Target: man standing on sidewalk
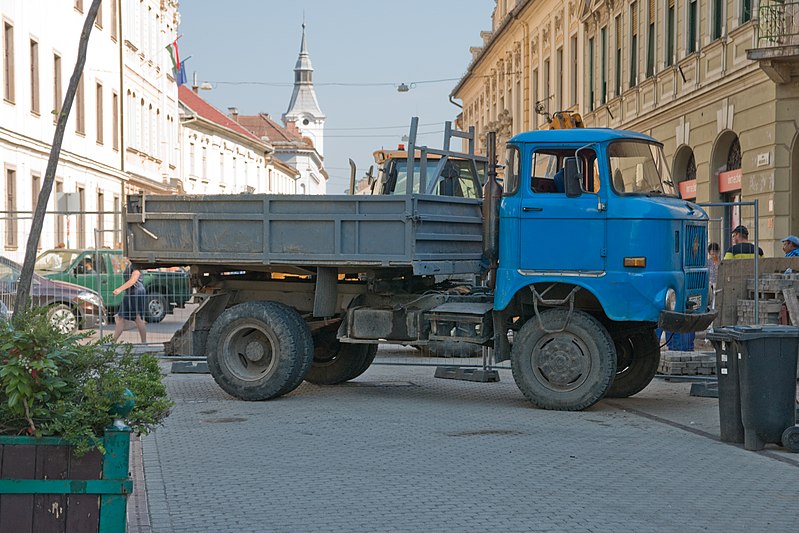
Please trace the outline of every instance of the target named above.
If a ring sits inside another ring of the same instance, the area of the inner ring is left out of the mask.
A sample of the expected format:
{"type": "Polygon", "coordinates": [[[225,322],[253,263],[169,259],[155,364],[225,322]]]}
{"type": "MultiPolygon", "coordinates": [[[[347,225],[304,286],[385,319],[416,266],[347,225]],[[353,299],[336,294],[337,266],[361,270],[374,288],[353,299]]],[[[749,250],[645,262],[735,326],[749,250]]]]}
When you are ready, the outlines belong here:
{"type": "MultiPolygon", "coordinates": [[[[732,230],[732,234],[731,236],[733,245],[727,250],[723,258],[724,260],[733,259],[749,259],[754,258],[755,250],[754,244],[748,241],[748,237],[749,233],[747,228],[743,225],[739,225],[732,230]]],[[[764,254],[762,249],[758,247],[758,255],[762,257],[764,254]]]]}

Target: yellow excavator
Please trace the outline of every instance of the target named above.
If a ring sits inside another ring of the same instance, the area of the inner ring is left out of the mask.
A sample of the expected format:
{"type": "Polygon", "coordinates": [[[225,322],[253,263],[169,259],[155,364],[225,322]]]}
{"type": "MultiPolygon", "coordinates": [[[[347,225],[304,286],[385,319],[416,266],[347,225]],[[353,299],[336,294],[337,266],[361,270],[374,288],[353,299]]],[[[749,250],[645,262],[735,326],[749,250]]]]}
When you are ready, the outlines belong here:
{"type": "Polygon", "coordinates": [[[584,128],[585,126],[581,116],[578,112],[569,110],[557,111],[551,114],[545,110],[543,102],[537,101],[535,104],[535,112],[545,116],[549,125],[549,129],[554,130],[584,128]]]}

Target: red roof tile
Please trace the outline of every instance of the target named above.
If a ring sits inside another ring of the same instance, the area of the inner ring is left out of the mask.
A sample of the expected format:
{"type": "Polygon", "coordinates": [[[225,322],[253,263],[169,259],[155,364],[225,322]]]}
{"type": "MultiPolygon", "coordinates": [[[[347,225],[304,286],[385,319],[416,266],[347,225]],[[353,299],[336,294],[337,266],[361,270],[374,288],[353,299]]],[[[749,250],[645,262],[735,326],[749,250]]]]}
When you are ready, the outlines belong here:
{"type": "Polygon", "coordinates": [[[199,116],[209,121],[234,131],[244,136],[257,141],[263,142],[260,138],[238,123],[225,115],[214,107],[206,102],[184,84],[179,87],[179,101],[199,116]]]}
{"type": "Polygon", "coordinates": [[[255,135],[261,138],[266,136],[272,144],[285,143],[300,143],[305,144],[309,148],[313,146],[310,139],[303,137],[294,129],[286,128],[280,125],[271,118],[268,114],[262,113],[252,116],[247,116],[241,115],[238,117],[239,123],[255,135]]]}

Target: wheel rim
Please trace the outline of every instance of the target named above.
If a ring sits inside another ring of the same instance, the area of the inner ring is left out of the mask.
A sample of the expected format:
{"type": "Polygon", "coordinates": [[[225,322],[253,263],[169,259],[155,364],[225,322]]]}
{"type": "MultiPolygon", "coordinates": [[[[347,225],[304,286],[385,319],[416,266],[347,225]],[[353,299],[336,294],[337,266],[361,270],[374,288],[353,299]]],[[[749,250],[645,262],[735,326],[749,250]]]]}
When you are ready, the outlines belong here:
{"type": "Polygon", "coordinates": [[[67,309],[57,309],[51,313],[50,318],[51,325],[58,331],[62,333],[68,333],[74,331],[77,326],[77,320],[71,311],[67,309]]]}
{"type": "Polygon", "coordinates": [[[556,335],[552,334],[544,336],[535,346],[531,355],[531,362],[534,375],[539,382],[551,390],[561,392],[566,392],[578,389],[587,379],[592,367],[590,352],[586,344],[578,337],[568,332],[561,332],[556,335]]]}
{"type": "Polygon", "coordinates": [[[278,344],[277,340],[271,333],[254,324],[242,324],[231,331],[224,339],[221,352],[222,362],[233,376],[242,381],[258,381],[264,379],[274,372],[278,359],[276,355],[278,344]]]}
{"type": "Polygon", "coordinates": [[[165,307],[163,302],[161,298],[154,298],[149,301],[148,307],[148,311],[151,317],[157,318],[163,315],[165,311],[165,307]]]}
{"type": "Polygon", "coordinates": [[[635,347],[633,343],[632,339],[628,338],[614,344],[617,352],[617,370],[616,374],[622,374],[629,370],[629,369],[633,363],[635,347]]]}

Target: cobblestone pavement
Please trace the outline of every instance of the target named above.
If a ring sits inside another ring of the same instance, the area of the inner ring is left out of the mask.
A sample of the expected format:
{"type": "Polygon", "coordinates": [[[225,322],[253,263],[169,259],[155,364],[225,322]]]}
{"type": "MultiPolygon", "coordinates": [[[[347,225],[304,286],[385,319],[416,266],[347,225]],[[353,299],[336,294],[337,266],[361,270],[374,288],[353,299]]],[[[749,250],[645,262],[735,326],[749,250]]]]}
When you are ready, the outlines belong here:
{"type": "MultiPolygon", "coordinates": [[[[149,516],[131,525],[131,531],[150,532],[482,531],[796,531],[799,523],[799,458],[774,446],[757,453],[719,442],[717,399],[689,397],[690,384],[656,381],[638,396],[624,400],[606,400],[578,414],[533,409],[517,389],[509,371],[501,370],[501,382],[485,384],[435,379],[431,368],[374,365],[354,382],[329,388],[306,384],[281,399],[259,403],[237,401],[220,390],[209,375],[171,375],[165,380],[176,405],[165,425],[141,441],[149,516]]],[[[377,361],[389,361],[392,352],[381,350],[377,361]]]]}

